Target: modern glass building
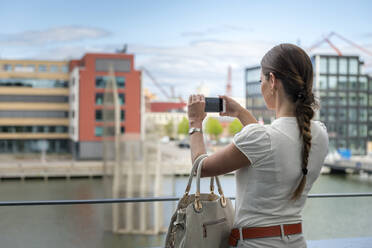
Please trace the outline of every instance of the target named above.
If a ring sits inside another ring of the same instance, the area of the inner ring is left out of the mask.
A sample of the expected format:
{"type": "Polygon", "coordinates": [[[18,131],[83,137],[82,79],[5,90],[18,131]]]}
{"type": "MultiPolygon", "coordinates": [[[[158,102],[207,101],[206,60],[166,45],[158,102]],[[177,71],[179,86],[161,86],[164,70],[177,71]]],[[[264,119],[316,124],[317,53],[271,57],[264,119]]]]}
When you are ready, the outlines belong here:
{"type": "Polygon", "coordinates": [[[261,66],[251,67],[246,69],[245,73],[246,87],[246,108],[251,111],[251,112],[256,118],[261,119],[266,123],[271,123],[275,116],[275,112],[267,109],[263,98],[261,92],[260,76],[261,70],[261,66]]]}
{"type": "Polygon", "coordinates": [[[68,92],[69,94],[68,85],[69,78],[67,61],[13,60],[0,60],[0,153],[25,153],[40,152],[42,146],[46,148],[47,152],[54,153],[67,153],[69,140],[68,129],[69,122],[68,115],[69,105],[68,92]]]}
{"type": "MultiPolygon", "coordinates": [[[[367,154],[368,143],[372,141],[372,79],[367,75],[363,74],[362,69],[363,62],[356,56],[315,55],[311,57],[314,70],[314,92],[320,103],[321,108],[317,113],[315,118],[325,123],[328,131],[330,140],[329,147],[330,151],[341,148],[350,149],[353,155],[363,155],[367,154]]],[[[261,95],[259,79],[260,73],[260,67],[252,67],[246,69],[246,107],[257,117],[262,116],[265,123],[269,123],[271,118],[275,117],[273,112],[267,110],[263,99],[261,95]]]]}

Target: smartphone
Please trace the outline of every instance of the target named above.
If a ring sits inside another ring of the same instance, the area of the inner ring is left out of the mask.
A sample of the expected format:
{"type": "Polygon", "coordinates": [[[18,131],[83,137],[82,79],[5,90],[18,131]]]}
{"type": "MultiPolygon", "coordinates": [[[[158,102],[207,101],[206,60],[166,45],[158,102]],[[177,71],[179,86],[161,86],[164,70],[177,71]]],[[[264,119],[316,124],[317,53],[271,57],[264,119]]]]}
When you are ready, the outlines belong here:
{"type": "Polygon", "coordinates": [[[205,100],[205,112],[225,112],[226,106],[225,102],[222,98],[216,97],[206,97],[205,100]]]}

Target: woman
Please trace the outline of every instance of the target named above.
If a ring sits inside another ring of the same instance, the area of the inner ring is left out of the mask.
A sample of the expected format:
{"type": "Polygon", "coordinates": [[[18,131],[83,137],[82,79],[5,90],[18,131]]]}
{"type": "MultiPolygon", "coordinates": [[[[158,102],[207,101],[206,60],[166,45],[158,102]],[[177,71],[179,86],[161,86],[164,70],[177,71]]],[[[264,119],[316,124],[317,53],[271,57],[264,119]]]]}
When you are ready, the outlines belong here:
{"type": "MultiPolygon", "coordinates": [[[[236,170],[236,199],[234,227],[230,237],[230,245],[241,247],[293,247],[298,248],[307,246],[302,233],[301,222],[301,212],[304,206],[308,193],[319,174],[328,150],[328,135],[325,127],[320,121],[312,121],[317,104],[312,91],[313,77],[313,70],[311,61],[307,54],[299,47],[289,44],[281,44],[271,49],[263,58],[261,62],[261,91],[268,109],[275,111],[276,117],[275,121],[269,125],[260,125],[250,112],[229,97],[221,96],[226,102],[226,112],[220,115],[236,117],[240,120],[244,127],[234,138],[233,143],[203,160],[202,177],[208,177],[228,173],[236,170]]],[[[191,95],[188,104],[188,113],[190,128],[194,128],[190,138],[192,161],[206,152],[202,133],[197,131],[202,128],[202,122],[206,115],[204,111],[205,101],[203,95],[191,95]]]]}

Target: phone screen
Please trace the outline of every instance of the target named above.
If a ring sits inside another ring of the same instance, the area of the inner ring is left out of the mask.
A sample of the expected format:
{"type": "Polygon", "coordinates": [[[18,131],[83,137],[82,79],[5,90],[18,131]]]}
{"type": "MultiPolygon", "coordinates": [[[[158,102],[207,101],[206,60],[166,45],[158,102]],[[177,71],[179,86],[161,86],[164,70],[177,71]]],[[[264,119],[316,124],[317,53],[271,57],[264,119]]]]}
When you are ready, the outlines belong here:
{"type": "Polygon", "coordinates": [[[217,98],[211,97],[206,97],[205,100],[206,104],[205,105],[205,112],[223,112],[223,99],[221,98],[215,97],[217,98]]]}

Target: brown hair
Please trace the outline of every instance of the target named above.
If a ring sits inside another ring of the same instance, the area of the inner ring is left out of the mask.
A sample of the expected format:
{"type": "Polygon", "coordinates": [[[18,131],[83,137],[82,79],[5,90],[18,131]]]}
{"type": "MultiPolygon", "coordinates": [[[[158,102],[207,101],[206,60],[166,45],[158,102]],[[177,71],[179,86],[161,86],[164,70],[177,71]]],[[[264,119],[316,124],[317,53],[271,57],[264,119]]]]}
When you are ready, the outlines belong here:
{"type": "Polygon", "coordinates": [[[300,198],[306,183],[306,179],[308,160],[311,147],[311,141],[312,137],[311,132],[311,120],[314,116],[314,110],[319,106],[312,91],[313,79],[313,69],[311,61],[308,55],[300,47],[290,44],[281,44],[276,46],[266,53],[261,62],[262,73],[267,79],[270,73],[274,74],[276,78],[281,80],[285,93],[294,104],[296,119],[298,124],[300,137],[303,141],[301,154],[302,158],[302,178],[300,183],[297,187],[292,196],[293,201],[300,198]]]}

